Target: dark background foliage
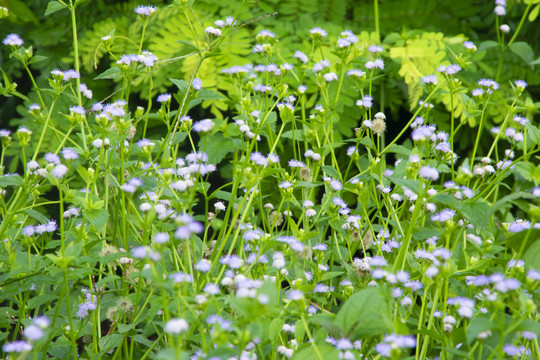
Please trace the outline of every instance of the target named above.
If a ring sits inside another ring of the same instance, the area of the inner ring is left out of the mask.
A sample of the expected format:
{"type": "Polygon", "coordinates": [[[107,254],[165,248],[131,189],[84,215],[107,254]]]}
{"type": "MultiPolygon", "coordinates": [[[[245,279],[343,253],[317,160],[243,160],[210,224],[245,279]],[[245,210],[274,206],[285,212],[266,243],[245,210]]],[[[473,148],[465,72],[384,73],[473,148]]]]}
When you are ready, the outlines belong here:
{"type": "MultiPolygon", "coordinates": [[[[257,58],[250,54],[253,38],[263,28],[276,32],[284,56],[290,56],[295,49],[309,49],[309,39],[306,35],[311,27],[319,26],[327,30],[332,44],[341,31],[348,29],[357,34],[364,32],[373,43],[377,42],[374,5],[373,1],[335,0],[259,0],[249,2],[239,16],[239,22],[246,24],[232,36],[229,44],[224,46],[221,56],[207,60],[198,73],[206,88],[213,88],[223,92],[230,89],[231,83],[216,79],[222,68],[240,63],[256,62],[257,58]]],[[[387,50],[410,40],[445,35],[444,40],[457,36],[473,41],[481,49],[470,70],[461,76],[465,82],[475,83],[479,76],[495,79],[500,52],[493,42],[496,38],[495,26],[494,2],[462,0],[450,1],[386,0],[378,3],[380,41],[385,47],[385,62],[388,54],[387,50]]],[[[147,1],[116,1],[94,0],[83,1],[77,9],[77,19],[82,77],[94,93],[95,102],[107,98],[120,86],[115,82],[92,79],[114,63],[99,45],[102,37],[114,30],[115,36],[124,36],[137,40],[140,33],[140,22],[135,21],[134,8],[139,5],[148,5],[147,1]]],[[[18,33],[35,52],[47,59],[32,65],[38,84],[45,86],[50,72],[54,67],[73,68],[73,50],[70,18],[65,10],[45,16],[48,0],[1,0],[0,5],[10,9],[10,16],[0,24],[1,37],[13,32],[18,33]]],[[[159,10],[152,18],[145,37],[145,47],[162,59],[174,58],[188,53],[189,49],[178,41],[193,41],[181,11],[167,1],[156,0],[152,2],[159,10]]],[[[536,22],[526,19],[516,41],[522,45],[515,51],[505,51],[503,67],[497,80],[500,84],[522,78],[529,84],[528,91],[534,100],[540,93],[540,74],[534,69],[535,59],[540,49],[540,28],[536,22]]],[[[406,83],[400,70],[400,58],[393,57],[393,62],[387,61],[387,76],[379,84],[373,96],[388,114],[389,124],[398,123],[399,119],[410,115],[411,105],[420,99],[421,89],[406,83]]],[[[211,25],[215,20],[233,15],[241,5],[241,0],[216,1],[212,0],[197,0],[194,6],[203,27],[211,25]]],[[[158,92],[176,92],[168,78],[187,78],[197,59],[192,56],[169,64],[156,71],[154,85],[158,92]]],[[[15,126],[19,124],[28,104],[21,104],[20,98],[1,98],[0,120],[3,127],[15,126]]],[[[32,86],[18,63],[8,58],[9,50],[1,47],[0,67],[18,84],[18,91],[26,95],[32,86]]],[[[510,0],[507,4],[507,15],[500,18],[500,24],[507,23],[511,29],[508,39],[518,25],[528,4],[510,0]]],[[[228,115],[234,104],[230,101],[204,102],[195,115],[208,117],[228,115]]],[[[130,106],[146,105],[147,87],[139,83],[130,99],[130,106]]],[[[345,120],[344,128],[354,126],[356,120],[354,106],[346,106],[342,115],[345,120]]],[[[137,51],[128,41],[116,41],[114,50],[118,55],[137,51]]],[[[444,60],[452,61],[452,51],[457,51],[458,45],[445,41],[448,53],[444,60]]],[[[505,110],[501,107],[500,111],[492,110],[493,125],[501,121],[505,110]]],[[[461,145],[464,151],[471,146],[466,136],[461,145]]],[[[389,126],[389,137],[400,128],[389,126]]],[[[457,104],[458,110],[464,118],[463,104],[457,104]]],[[[440,98],[447,107],[434,112],[447,111],[449,104],[440,98]]],[[[426,46],[426,59],[432,56],[426,46]]],[[[529,105],[530,112],[535,112],[534,107],[529,105]]],[[[504,95],[494,101],[503,99],[504,95]]]]}

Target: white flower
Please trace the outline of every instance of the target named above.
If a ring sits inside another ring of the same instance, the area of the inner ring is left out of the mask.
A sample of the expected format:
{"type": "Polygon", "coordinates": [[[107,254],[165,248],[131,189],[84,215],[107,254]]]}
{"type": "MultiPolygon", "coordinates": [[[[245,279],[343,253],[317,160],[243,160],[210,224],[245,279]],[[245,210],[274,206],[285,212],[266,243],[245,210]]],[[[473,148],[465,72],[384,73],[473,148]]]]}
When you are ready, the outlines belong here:
{"type": "Polygon", "coordinates": [[[172,319],[166,323],[165,328],[165,332],[166,332],[170,334],[177,335],[189,329],[189,325],[186,320],[182,319],[172,319]]]}
{"type": "Polygon", "coordinates": [[[68,168],[65,165],[61,164],[59,165],[57,165],[51,172],[54,177],[59,178],[63,177],[67,172],[68,168]]]}
{"type": "Polygon", "coordinates": [[[212,34],[216,36],[221,36],[222,34],[221,30],[210,26],[205,29],[205,32],[208,33],[212,34]]]}

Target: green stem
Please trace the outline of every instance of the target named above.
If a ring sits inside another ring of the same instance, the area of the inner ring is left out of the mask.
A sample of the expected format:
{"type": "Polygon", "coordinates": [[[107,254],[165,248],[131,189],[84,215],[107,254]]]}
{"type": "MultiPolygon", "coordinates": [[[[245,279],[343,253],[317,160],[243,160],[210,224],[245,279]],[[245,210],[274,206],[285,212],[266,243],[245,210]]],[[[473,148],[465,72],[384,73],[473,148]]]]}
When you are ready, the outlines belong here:
{"type": "Polygon", "coordinates": [[[52,103],[47,116],[42,132],[33,156],[31,161],[35,161],[38,155],[44,139],[45,138],[45,134],[49,125],[53,110],[54,109],[57,98],[55,96],[52,103]]]}
{"type": "MultiPolygon", "coordinates": [[[[400,138],[408,129],[418,115],[424,108],[423,106],[419,106],[416,112],[414,113],[409,121],[404,127],[398,135],[380,152],[380,156],[381,155],[388,151],[389,148],[397,142],[400,138]]],[[[437,85],[428,96],[424,101],[427,102],[433,97],[436,91],[437,90],[442,87],[444,83],[440,83],[442,84],[437,85]]]]}
{"type": "MultiPolygon", "coordinates": [[[[472,172],[475,160],[475,158],[480,138],[483,129],[484,121],[485,111],[487,107],[488,100],[487,99],[482,110],[479,126],[475,143],[472,154],[470,167],[470,171],[472,172]]],[[[453,161],[452,164],[454,163],[453,161]]]]}
{"type": "Polygon", "coordinates": [[[375,30],[377,38],[377,41],[380,42],[380,32],[379,17],[379,13],[378,0],[374,0],[374,12],[375,30]]]}
{"type": "MultiPolygon", "coordinates": [[[[79,57],[78,40],[77,31],[76,16],[75,12],[77,0],[74,5],[73,0],[70,0],[70,4],[69,8],[71,16],[72,24],[73,45],[74,49],[74,62],[75,70],[80,74],[80,64],[79,57]]],[[[77,91],[77,95],[78,105],[82,107],[82,99],[80,89],[80,78],[76,78],[77,91]]],[[[86,150],[86,145],[85,148],[86,150]]]]}
{"type": "Polygon", "coordinates": [[[509,42],[508,41],[507,47],[511,45],[514,42],[518,35],[522,27],[527,16],[529,11],[533,4],[537,3],[533,1],[529,1],[526,9],[521,18],[517,28],[509,42]]]}
{"type": "Polygon", "coordinates": [[[46,108],[45,104],[41,95],[41,93],[30,70],[27,64],[24,64],[24,66],[29,76],[38,96],[40,100],[41,105],[43,109],[47,109],[46,108]]]}

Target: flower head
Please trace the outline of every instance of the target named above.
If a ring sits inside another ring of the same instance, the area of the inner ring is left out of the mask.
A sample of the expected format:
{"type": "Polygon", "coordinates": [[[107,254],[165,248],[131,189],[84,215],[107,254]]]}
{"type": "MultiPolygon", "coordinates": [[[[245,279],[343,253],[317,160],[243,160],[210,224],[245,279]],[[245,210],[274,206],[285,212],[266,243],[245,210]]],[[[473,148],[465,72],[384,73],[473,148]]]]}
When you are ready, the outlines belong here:
{"type": "Polygon", "coordinates": [[[7,46],[21,46],[25,43],[24,42],[20,36],[18,34],[12,33],[13,34],[9,34],[3,41],[3,44],[7,46]]]}
{"type": "Polygon", "coordinates": [[[145,6],[141,5],[141,6],[136,7],[134,11],[138,14],[140,15],[149,17],[150,16],[155,12],[157,8],[156,7],[151,5],[145,6]]]}

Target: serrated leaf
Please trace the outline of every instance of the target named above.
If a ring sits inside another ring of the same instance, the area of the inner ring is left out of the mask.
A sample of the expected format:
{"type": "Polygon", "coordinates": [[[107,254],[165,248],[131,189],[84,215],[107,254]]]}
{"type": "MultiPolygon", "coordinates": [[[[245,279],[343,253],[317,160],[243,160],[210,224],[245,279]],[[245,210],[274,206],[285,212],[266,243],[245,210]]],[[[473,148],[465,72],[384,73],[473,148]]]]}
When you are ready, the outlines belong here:
{"type": "Polygon", "coordinates": [[[201,101],[210,100],[217,100],[222,99],[225,97],[224,96],[217,92],[212,90],[206,89],[202,89],[198,91],[197,96],[197,100],[203,100],[201,101]]]}
{"type": "Polygon", "coordinates": [[[121,71],[120,68],[116,67],[112,67],[99,74],[98,76],[94,78],[94,80],[109,79],[115,79],[120,78],[121,71]]]}
{"type": "Polygon", "coordinates": [[[324,183],[320,182],[315,182],[299,181],[296,185],[297,188],[311,188],[320,186],[324,183]]]}
{"type": "Polygon", "coordinates": [[[230,201],[231,195],[231,194],[232,193],[221,190],[218,190],[213,194],[211,198],[217,198],[222,199],[228,201],[230,201]]]}
{"type": "Polygon", "coordinates": [[[320,166],[324,172],[329,175],[333,178],[336,179],[340,179],[340,175],[336,169],[332,167],[327,165],[320,166]]]}
{"type": "Polygon", "coordinates": [[[469,204],[466,203],[462,205],[460,209],[465,216],[477,231],[481,229],[487,221],[489,217],[490,206],[486,203],[482,201],[475,201],[469,204]]]}
{"type": "Polygon", "coordinates": [[[172,145],[175,145],[183,142],[187,137],[187,133],[181,132],[176,132],[173,138],[172,145]]]}
{"type": "Polygon", "coordinates": [[[21,186],[25,183],[24,182],[22,177],[18,175],[7,175],[0,177],[0,187],[13,186],[21,186]]]}
{"type": "Polygon", "coordinates": [[[486,50],[490,48],[496,47],[500,44],[496,41],[492,40],[489,40],[481,42],[478,48],[478,51],[481,51],[486,50]]]}
{"type": "Polygon", "coordinates": [[[335,271],[337,272],[328,272],[324,274],[321,281],[325,281],[334,278],[343,274],[343,272],[339,271],[335,271]]]}
{"type": "Polygon", "coordinates": [[[33,209],[28,209],[23,212],[27,214],[27,215],[43,224],[43,223],[47,223],[49,220],[47,217],[37,211],[33,209]]]}
{"type": "Polygon", "coordinates": [[[276,344],[277,343],[277,339],[282,330],[284,324],[284,320],[278,317],[273,319],[270,323],[268,330],[269,337],[272,344],[276,344]]]}
{"type": "Polygon", "coordinates": [[[196,51],[194,52],[199,52],[199,49],[193,44],[186,41],[180,40],[178,40],[177,43],[180,43],[187,46],[188,47],[190,52],[196,51]]]}
{"type": "Polygon", "coordinates": [[[209,136],[206,136],[200,141],[199,146],[201,148],[208,154],[209,163],[216,165],[223,160],[228,153],[237,149],[241,148],[241,144],[240,140],[236,139],[230,139],[224,138],[221,133],[217,133],[209,136]]]}
{"type": "Polygon", "coordinates": [[[39,55],[35,55],[29,60],[28,64],[38,63],[39,62],[43,61],[47,59],[47,57],[39,55]]]}
{"type": "Polygon", "coordinates": [[[283,132],[283,134],[281,136],[282,138],[293,139],[300,141],[304,141],[305,139],[303,130],[299,129],[294,129],[296,130],[290,130],[283,132]]]}
{"type": "Polygon", "coordinates": [[[93,225],[97,228],[100,228],[104,226],[108,219],[108,212],[104,209],[86,209],[84,210],[83,211],[83,216],[89,223],[93,225]]]}
{"type": "Polygon", "coordinates": [[[99,339],[99,347],[102,353],[112,349],[118,347],[122,341],[124,337],[123,335],[117,334],[110,334],[112,335],[107,335],[99,339]]]}
{"type": "Polygon", "coordinates": [[[534,51],[532,48],[528,43],[524,42],[515,42],[509,46],[510,50],[515,54],[521,58],[528,64],[533,61],[534,55],[534,51]]]}
{"type": "Polygon", "coordinates": [[[62,9],[67,7],[68,6],[58,1],[50,1],[47,6],[47,8],[44,15],[47,16],[62,9]]]}
{"type": "Polygon", "coordinates": [[[343,305],[339,311],[335,320],[335,324],[341,327],[345,332],[348,337],[354,338],[364,336],[369,336],[378,335],[386,333],[392,329],[392,324],[388,316],[388,305],[386,300],[379,292],[377,288],[368,288],[359,291],[351,296],[343,305]]]}
{"type": "Polygon", "coordinates": [[[535,168],[534,164],[530,162],[525,162],[524,161],[517,163],[515,166],[515,172],[522,176],[525,180],[529,181],[533,181],[533,174],[535,170],[535,168]]]}
{"type": "Polygon", "coordinates": [[[409,156],[411,152],[411,150],[401,145],[393,144],[388,148],[387,152],[395,153],[406,156],[409,156]]]}
{"type": "Polygon", "coordinates": [[[309,360],[318,359],[320,355],[321,359],[329,360],[338,359],[339,354],[338,350],[334,347],[324,343],[319,343],[317,345],[318,353],[312,346],[301,351],[295,354],[292,358],[292,360],[309,360]]]}
{"type": "Polygon", "coordinates": [[[523,257],[523,259],[527,265],[528,263],[529,265],[537,270],[540,270],[540,241],[536,241],[534,240],[537,238],[529,238],[529,242],[535,241],[526,251],[523,257]]]}
{"type": "Polygon", "coordinates": [[[182,80],[171,78],[168,79],[174,84],[174,85],[178,87],[178,88],[181,92],[185,92],[186,91],[188,87],[188,83],[186,80],[182,80]]]}
{"type": "Polygon", "coordinates": [[[33,296],[29,301],[27,305],[28,309],[35,309],[35,308],[49,303],[54,300],[58,298],[58,294],[48,293],[49,294],[44,294],[36,296],[33,296]]]}

